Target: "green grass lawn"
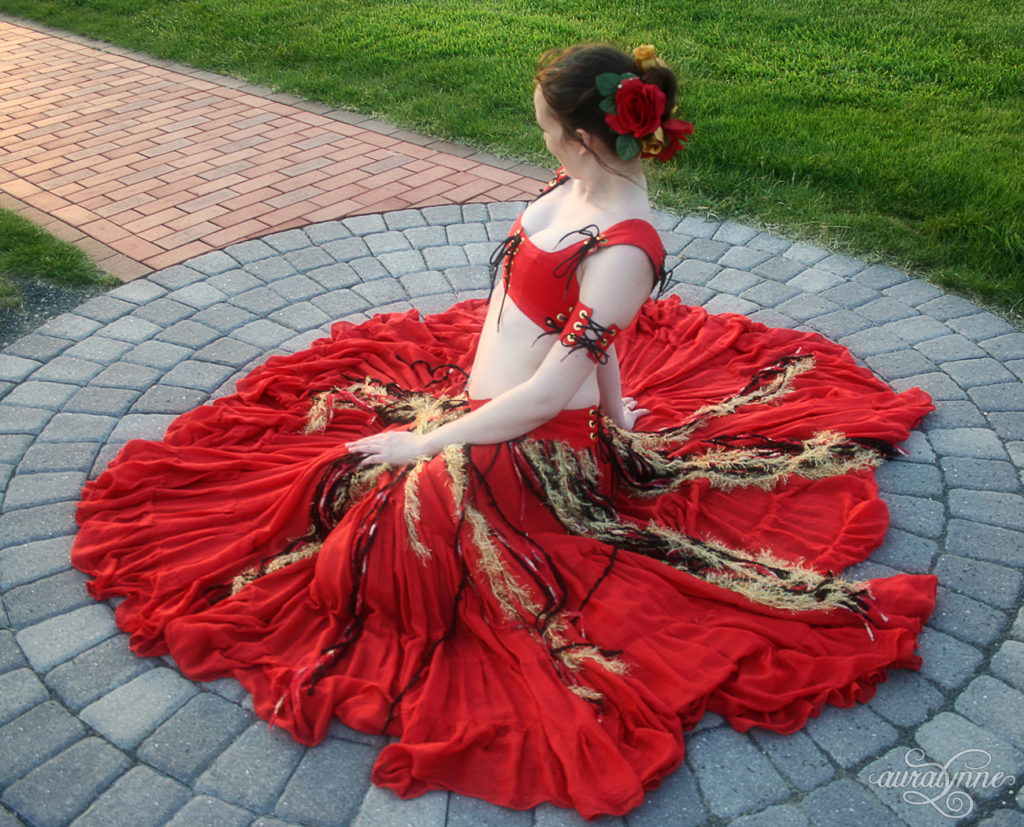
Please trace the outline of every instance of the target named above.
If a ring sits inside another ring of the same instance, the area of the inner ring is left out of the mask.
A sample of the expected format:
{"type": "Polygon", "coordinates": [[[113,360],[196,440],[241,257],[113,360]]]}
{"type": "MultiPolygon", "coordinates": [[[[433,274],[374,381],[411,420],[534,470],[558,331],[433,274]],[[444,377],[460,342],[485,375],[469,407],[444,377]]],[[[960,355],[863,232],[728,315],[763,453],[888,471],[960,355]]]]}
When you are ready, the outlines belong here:
{"type": "Polygon", "coordinates": [[[521,11],[493,0],[0,0],[0,10],[129,47],[378,116],[397,124],[532,162],[547,163],[532,119],[531,80],[536,57],[549,47],[587,40],[606,40],[627,47],[653,42],[682,76],[682,115],[695,123],[696,133],[685,156],[665,170],[652,167],[652,189],[664,208],[755,222],[784,234],[901,266],[1020,317],[1024,309],[1024,5],[1006,0],[729,0],[591,0],[524,0],[521,11]]]}
{"type": "Polygon", "coordinates": [[[0,209],[0,309],[16,307],[20,304],[20,290],[15,282],[27,279],[39,279],[66,285],[87,287],[94,285],[111,286],[118,283],[114,277],[102,273],[87,255],[73,244],[57,239],[31,222],[8,210],[0,209]]]}

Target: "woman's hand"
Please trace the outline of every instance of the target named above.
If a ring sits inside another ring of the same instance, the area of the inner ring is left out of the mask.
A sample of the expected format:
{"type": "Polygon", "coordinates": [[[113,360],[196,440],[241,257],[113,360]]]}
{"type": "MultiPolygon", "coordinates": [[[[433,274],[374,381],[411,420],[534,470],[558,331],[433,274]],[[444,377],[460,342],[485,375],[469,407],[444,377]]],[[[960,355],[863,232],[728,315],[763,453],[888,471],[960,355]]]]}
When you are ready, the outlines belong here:
{"type": "Polygon", "coordinates": [[[419,457],[429,454],[426,444],[426,436],[405,431],[394,430],[368,436],[349,442],[346,446],[350,453],[365,454],[359,465],[365,466],[381,463],[405,464],[419,457]]]}
{"type": "Polygon", "coordinates": [[[638,407],[637,402],[633,397],[622,397],[622,408],[623,422],[622,427],[627,430],[632,430],[636,422],[642,417],[650,412],[648,409],[638,407]]]}

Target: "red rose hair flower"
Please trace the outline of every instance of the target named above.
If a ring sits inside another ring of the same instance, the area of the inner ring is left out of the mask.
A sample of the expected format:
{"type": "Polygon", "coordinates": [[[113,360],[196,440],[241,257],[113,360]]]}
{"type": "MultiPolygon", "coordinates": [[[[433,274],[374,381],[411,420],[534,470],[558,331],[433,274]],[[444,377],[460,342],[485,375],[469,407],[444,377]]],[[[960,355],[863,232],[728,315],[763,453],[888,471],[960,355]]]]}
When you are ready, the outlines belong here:
{"type": "Polygon", "coordinates": [[[639,78],[633,77],[620,82],[615,97],[616,112],[605,115],[605,120],[614,131],[620,134],[630,134],[641,139],[655,132],[661,125],[665,113],[666,97],[663,91],[655,85],[646,83],[639,78]]]}

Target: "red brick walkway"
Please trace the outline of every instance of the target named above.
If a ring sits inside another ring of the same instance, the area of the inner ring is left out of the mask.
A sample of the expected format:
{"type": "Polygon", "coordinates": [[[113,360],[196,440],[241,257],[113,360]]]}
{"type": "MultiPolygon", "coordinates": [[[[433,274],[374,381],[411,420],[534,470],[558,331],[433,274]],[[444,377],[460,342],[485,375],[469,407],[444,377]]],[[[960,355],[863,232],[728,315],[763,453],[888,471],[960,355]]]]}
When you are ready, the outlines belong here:
{"type": "Polygon", "coordinates": [[[453,203],[514,200],[534,195],[545,172],[403,131],[377,121],[240,82],[0,17],[0,206],[16,210],[89,251],[107,270],[126,280],[242,240],[293,227],[358,214],[453,203]]]}

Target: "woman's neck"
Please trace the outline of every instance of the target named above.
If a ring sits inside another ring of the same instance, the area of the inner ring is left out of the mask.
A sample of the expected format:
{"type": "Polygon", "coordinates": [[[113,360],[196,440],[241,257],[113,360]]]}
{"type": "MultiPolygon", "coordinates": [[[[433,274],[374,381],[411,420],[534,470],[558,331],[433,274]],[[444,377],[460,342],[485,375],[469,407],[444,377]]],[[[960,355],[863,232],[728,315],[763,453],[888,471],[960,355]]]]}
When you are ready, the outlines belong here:
{"type": "Polygon", "coordinates": [[[609,211],[622,209],[624,205],[635,203],[647,204],[648,200],[646,180],[639,162],[635,164],[621,164],[622,169],[610,166],[603,166],[595,160],[588,164],[575,175],[571,175],[574,194],[579,200],[609,211]]]}

